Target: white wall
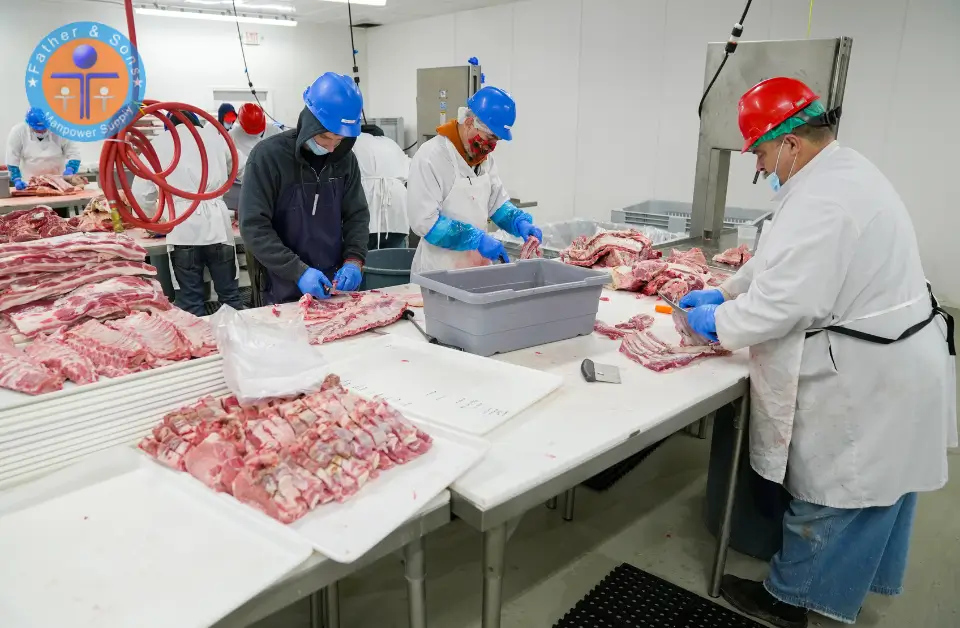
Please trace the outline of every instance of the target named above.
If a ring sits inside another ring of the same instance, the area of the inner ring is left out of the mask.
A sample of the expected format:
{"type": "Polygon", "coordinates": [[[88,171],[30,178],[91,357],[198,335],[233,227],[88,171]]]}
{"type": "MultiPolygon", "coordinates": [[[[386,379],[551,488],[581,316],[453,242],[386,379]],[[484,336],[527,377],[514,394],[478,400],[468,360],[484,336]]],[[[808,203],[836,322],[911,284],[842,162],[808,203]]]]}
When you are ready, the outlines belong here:
{"type": "MultiPolygon", "coordinates": [[[[538,219],[542,222],[579,216],[608,219],[610,210],[648,199],[691,200],[699,123],[695,112],[703,84],[706,42],[724,40],[743,10],[744,0],[532,0],[368,30],[367,115],[405,117],[408,143],[416,138],[416,68],[463,64],[469,56],[479,56],[488,83],[509,89],[517,99],[519,115],[513,143],[501,143],[496,156],[511,195],[539,201],[538,219]]],[[[960,92],[960,2],[952,0],[845,0],[815,4],[811,36],[817,38],[847,35],[854,39],[840,139],[872,159],[894,182],[914,217],[927,274],[947,303],[960,304],[960,246],[953,246],[960,232],[960,216],[950,156],[960,144],[960,125],[954,124],[960,92]]],[[[795,0],[755,0],[745,24],[744,40],[805,38],[809,3],[795,0]]],[[[764,185],[751,186],[754,164],[750,156],[733,156],[728,204],[748,207],[767,208],[770,191],[764,185]]]]}
{"type": "MultiPolygon", "coordinates": [[[[147,99],[183,102],[213,110],[213,89],[219,87],[245,88],[247,84],[235,24],[137,15],[136,20],[138,43],[147,74],[147,99]]],[[[242,24],[242,30],[256,30],[264,38],[261,45],[246,48],[247,61],[256,88],[270,90],[274,110],[270,114],[286,123],[295,125],[302,106],[302,91],[325,70],[350,74],[352,66],[349,32],[345,26],[329,27],[301,23],[295,28],[242,24]]],[[[57,27],[75,21],[99,21],[127,33],[123,8],[100,3],[61,3],[32,0],[28,3],[0,0],[1,5],[16,5],[16,19],[0,19],[0,39],[3,43],[5,64],[0,65],[0,84],[15,87],[0,103],[0,132],[5,140],[7,129],[22,119],[28,105],[22,88],[28,57],[41,38],[57,27]]],[[[99,161],[100,143],[89,143],[82,146],[83,159],[88,163],[99,161]]],[[[362,76],[365,65],[366,34],[359,28],[355,33],[362,76]]],[[[11,8],[3,6],[4,12],[10,17],[11,8]]]]}

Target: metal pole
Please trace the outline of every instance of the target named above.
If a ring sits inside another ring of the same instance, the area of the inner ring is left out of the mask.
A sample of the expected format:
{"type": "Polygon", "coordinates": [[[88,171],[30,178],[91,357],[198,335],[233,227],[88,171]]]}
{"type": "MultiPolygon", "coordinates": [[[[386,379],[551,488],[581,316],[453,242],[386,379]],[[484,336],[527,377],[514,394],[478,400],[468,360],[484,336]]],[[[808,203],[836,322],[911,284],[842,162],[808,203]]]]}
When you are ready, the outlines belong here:
{"type": "Polygon", "coordinates": [[[325,628],[340,628],[339,594],[338,587],[338,582],[333,582],[325,588],[325,613],[326,623],[325,628]]]}
{"type": "Polygon", "coordinates": [[[503,523],[483,533],[483,577],[482,628],[500,628],[501,622],[502,598],[502,587],[503,583],[505,550],[507,535],[507,524],[503,523]]]}
{"type": "Polygon", "coordinates": [[[572,521],[574,516],[575,494],[576,486],[564,492],[563,497],[564,497],[563,504],[563,514],[562,516],[565,521],[572,521]]]}
{"type": "Polygon", "coordinates": [[[425,583],[426,573],[425,541],[424,537],[419,537],[403,547],[403,551],[405,570],[405,575],[407,582],[409,628],[427,628],[426,603],[426,587],[425,583]]]}
{"type": "Polygon", "coordinates": [[[738,413],[734,420],[734,447],[718,537],[714,564],[708,593],[713,598],[719,597],[721,580],[724,573],[726,557],[729,543],[731,523],[740,463],[740,459],[746,425],[748,420],[749,404],[749,389],[741,399],[738,413]]]}
{"type": "Polygon", "coordinates": [[[546,501],[546,507],[551,510],[555,510],[557,508],[558,502],[558,498],[555,496],[546,501]]]}
{"type": "Polygon", "coordinates": [[[310,616],[310,628],[324,628],[323,604],[322,597],[323,590],[314,592],[309,596],[310,616]]]}

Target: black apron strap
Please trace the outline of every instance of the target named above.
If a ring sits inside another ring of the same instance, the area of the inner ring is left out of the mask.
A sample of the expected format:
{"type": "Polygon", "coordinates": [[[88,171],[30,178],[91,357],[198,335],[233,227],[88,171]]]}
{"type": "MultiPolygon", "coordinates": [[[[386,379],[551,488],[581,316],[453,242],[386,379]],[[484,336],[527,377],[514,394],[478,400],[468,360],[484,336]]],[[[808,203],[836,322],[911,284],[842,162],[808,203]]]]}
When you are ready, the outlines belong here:
{"type": "Polygon", "coordinates": [[[908,328],[896,338],[892,339],[854,330],[839,326],[828,326],[818,330],[807,332],[806,337],[811,337],[822,331],[829,331],[868,342],[886,345],[904,340],[919,332],[939,316],[943,318],[946,324],[947,343],[950,356],[956,356],[956,352],[954,336],[954,318],[940,306],[932,292],[932,288],[928,282],[928,290],[930,295],[932,308],[930,315],[924,320],[908,328]]]}

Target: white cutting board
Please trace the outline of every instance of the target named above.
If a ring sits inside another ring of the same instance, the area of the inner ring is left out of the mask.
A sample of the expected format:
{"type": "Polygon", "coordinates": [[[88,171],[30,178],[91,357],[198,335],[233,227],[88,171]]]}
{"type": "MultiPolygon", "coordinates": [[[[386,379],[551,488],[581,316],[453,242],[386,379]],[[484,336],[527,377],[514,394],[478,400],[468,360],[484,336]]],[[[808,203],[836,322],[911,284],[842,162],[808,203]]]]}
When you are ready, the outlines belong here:
{"type": "Polygon", "coordinates": [[[562,382],[561,376],[531,369],[394,335],[385,335],[358,342],[354,347],[361,352],[353,357],[332,361],[330,368],[351,391],[368,398],[380,397],[410,417],[475,435],[485,435],[559,388],[562,382]]]}
{"type": "Polygon", "coordinates": [[[163,468],[132,448],[119,447],[96,454],[83,462],[0,494],[0,623],[5,628],[131,628],[201,628],[209,626],[262,591],[308,558],[313,548],[292,532],[234,501],[211,499],[212,492],[187,476],[163,468]]]}
{"type": "Polygon", "coordinates": [[[421,426],[433,439],[433,445],[427,453],[410,462],[379,473],[379,477],[365,485],[359,492],[344,503],[332,503],[321,506],[289,526],[312,544],[317,551],[338,562],[349,563],[357,560],[424,508],[430,502],[483,458],[490,446],[487,441],[435,426],[421,426]]]}

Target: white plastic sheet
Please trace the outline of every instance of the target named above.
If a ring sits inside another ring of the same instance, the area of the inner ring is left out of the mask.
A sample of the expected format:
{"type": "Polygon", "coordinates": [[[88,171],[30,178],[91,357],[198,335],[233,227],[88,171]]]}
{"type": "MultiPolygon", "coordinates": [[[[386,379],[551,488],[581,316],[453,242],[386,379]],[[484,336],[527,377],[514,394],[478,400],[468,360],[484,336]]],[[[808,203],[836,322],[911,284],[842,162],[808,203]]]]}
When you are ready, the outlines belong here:
{"type": "Polygon", "coordinates": [[[241,402],[248,403],[267,398],[292,396],[318,390],[329,370],[327,363],[317,348],[310,345],[307,331],[301,315],[286,321],[264,321],[251,316],[246,316],[224,304],[210,319],[223,361],[224,378],[229,388],[241,402]]]}

